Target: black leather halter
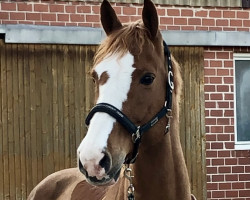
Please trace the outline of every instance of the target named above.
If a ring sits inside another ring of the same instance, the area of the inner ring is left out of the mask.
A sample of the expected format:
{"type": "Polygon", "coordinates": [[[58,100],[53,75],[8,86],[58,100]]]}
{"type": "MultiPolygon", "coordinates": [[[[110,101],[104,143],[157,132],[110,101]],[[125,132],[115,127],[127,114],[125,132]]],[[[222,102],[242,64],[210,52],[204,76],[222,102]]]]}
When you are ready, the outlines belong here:
{"type": "MultiPolygon", "coordinates": [[[[173,77],[172,66],[171,55],[168,47],[164,40],[163,42],[164,48],[164,54],[166,58],[167,65],[168,71],[168,81],[166,85],[166,99],[165,104],[161,110],[148,122],[145,124],[140,126],[136,126],[124,113],[112,105],[107,103],[101,103],[97,104],[92,108],[85,121],[87,127],[90,123],[90,121],[96,112],[103,112],[108,114],[117,120],[120,124],[124,126],[124,127],[132,136],[132,140],[134,144],[134,148],[130,158],[126,158],[125,162],[123,163],[127,164],[134,163],[138,154],[139,146],[141,142],[141,139],[144,133],[146,132],[158,122],[161,118],[165,116],[169,117],[171,115],[172,107],[172,94],[174,86],[173,77]]],[[[170,125],[169,120],[168,118],[168,126],[166,132],[167,132],[170,125]]]]}

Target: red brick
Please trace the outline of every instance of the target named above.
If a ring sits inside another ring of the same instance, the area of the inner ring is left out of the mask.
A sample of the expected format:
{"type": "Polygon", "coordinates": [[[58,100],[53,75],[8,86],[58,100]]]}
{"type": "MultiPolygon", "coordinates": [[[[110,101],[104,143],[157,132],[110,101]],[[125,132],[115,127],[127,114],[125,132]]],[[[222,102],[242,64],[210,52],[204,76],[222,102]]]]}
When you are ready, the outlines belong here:
{"type": "MultiPolygon", "coordinates": [[[[214,125],[216,123],[216,119],[214,118],[206,118],[205,120],[205,124],[208,125],[214,125]]],[[[213,141],[214,141],[214,140],[213,139],[213,141]]]]}
{"type": "Polygon", "coordinates": [[[250,20],[244,20],[243,22],[243,26],[246,27],[250,27],[250,20]]]}
{"type": "Polygon", "coordinates": [[[64,5],[52,4],[50,4],[49,7],[50,12],[52,12],[63,13],[64,11],[64,5]]]}
{"type": "Polygon", "coordinates": [[[230,19],[230,26],[235,26],[239,27],[242,26],[243,21],[241,20],[236,19],[232,19],[231,21],[230,19]]]}
{"type": "Polygon", "coordinates": [[[237,11],[237,18],[240,18],[249,19],[249,12],[247,11],[237,11]]]}
{"type": "Polygon", "coordinates": [[[100,14],[100,6],[99,5],[97,6],[92,6],[92,10],[93,14],[100,14]]]}
{"type": "Polygon", "coordinates": [[[220,125],[230,125],[230,119],[228,118],[223,117],[225,118],[218,118],[217,120],[217,124],[220,125]]]}
{"type": "MultiPolygon", "coordinates": [[[[221,142],[216,142],[211,144],[211,149],[223,149],[223,143],[221,142]]],[[[215,162],[213,164],[217,163],[217,165],[223,165],[224,163],[224,159],[218,159],[213,161],[215,162]]]]}
{"type": "Polygon", "coordinates": [[[115,11],[117,15],[121,15],[121,9],[122,11],[121,7],[114,6],[113,8],[115,11]]]}
{"type": "Polygon", "coordinates": [[[240,190],[239,192],[239,196],[242,197],[250,197],[250,190],[240,190]]]}
{"type": "Polygon", "coordinates": [[[216,20],[216,26],[228,26],[228,22],[230,21],[222,19],[220,20],[216,20]]]}
{"type": "Polygon", "coordinates": [[[69,5],[65,6],[65,9],[66,13],[76,13],[76,7],[74,6],[67,6],[69,5]]]}
{"type": "MultiPolygon", "coordinates": [[[[222,78],[220,77],[210,77],[209,80],[211,84],[222,84],[222,78]]],[[[222,98],[220,99],[215,99],[218,100],[222,100],[222,98]]]]}
{"type": "Polygon", "coordinates": [[[43,13],[42,14],[42,20],[45,21],[56,21],[56,14],[52,14],[46,13],[47,14],[43,13]]]}
{"type": "Polygon", "coordinates": [[[212,175],[212,182],[223,182],[224,180],[224,175],[212,175]]]}
{"type": "Polygon", "coordinates": [[[66,25],[65,22],[51,22],[51,24],[49,25],[54,26],[65,26],[66,25]]]}
{"type": "Polygon", "coordinates": [[[199,18],[189,18],[188,20],[188,24],[191,25],[201,25],[201,19],[199,18]]]}
{"type": "Polygon", "coordinates": [[[195,12],[195,16],[198,17],[208,17],[208,13],[207,10],[199,10],[195,12]]]}
{"type": "Polygon", "coordinates": [[[179,26],[167,26],[167,30],[181,30],[181,27],[179,26]]]}
{"type": "Polygon", "coordinates": [[[187,25],[187,19],[185,18],[174,18],[174,24],[177,25],[187,25]]]}
{"type": "Polygon", "coordinates": [[[25,20],[25,14],[23,13],[14,12],[10,12],[10,20],[25,20]]]}
{"type": "Polygon", "coordinates": [[[228,165],[236,165],[237,163],[237,158],[226,158],[225,160],[225,164],[228,165]]]}
{"type": "Polygon", "coordinates": [[[230,157],[230,151],[219,151],[218,153],[218,157],[224,157],[222,158],[229,157],[230,157]]]}
{"type": "MultiPolygon", "coordinates": [[[[215,86],[213,85],[205,85],[204,88],[205,91],[208,92],[215,92],[215,86]]],[[[206,73],[205,72],[205,74],[206,74],[206,73]]]]}
{"type": "Polygon", "coordinates": [[[84,22],[85,20],[84,21],[84,16],[80,14],[71,14],[70,16],[70,20],[73,22],[84,22]]]}
{"type": "Polygon", "coordinates": [[[210,67],[222,67],[222,61],[213,61],[213,59],[210,63],[210,67]]]}
{"type": "Polygon", "coordinates": [[[225,133],[234,133],[234,126],[226,126],[225,129],[225,133]]]}
{"type": "Polygon", "coordinates": [[[232,189],[243,189],[244,187],[244,182],[233,182],[232,185],[232,189]]]}
{"type": "Polygon", "coordinates": [[[222,16],[222,11],[210,11],[209,13],[209,17],[216,18],[221,18],[222,16]]]}
{"type": "Polygon", "coordinates": [[[173,25],[173,18],[165,17],[160,17],[160,24],[168,24],[173,25]]]}
{"type": "Polygon", "coordinates": [[[223,198],[225,196],[224,191],[212,191],[212,198],[223,198]]]}
{"type": "Polygon", "coordinates": [[[57,21],[68,22],[69,20],[69,14],[58,14],[57,17],[57,21]]]}
{"type": "Polygon", "coordinates": [[[231,183],[219,183],[219,190],[230,190],[231,188],[231,183]]]}
{"type": "Polygon", "coordinates": [[[226,18],[231,18],[229,19],[234,18],[235,18],[235,11],[223,11],[223,17],[226,18]]]}
{"type": "Polygon", "coordinates": [[[7,12],[0,12],[0,19],[5,20],[9,20],[9,13],[7,12]]]}
{"type": "Polygon", "coordinates": [[[209,157],[216,158],[217,156],[217,152],[219,151],[215,151],[207,150],[206,153],[207,159],[209,157]]]}
{"type": "Polygon", "coordinates": [[[17,24],[19,22],[15,20],[16,21],[7,20],[3,20],[2,23],[3,24],[17,24]]]}
{"type": "Polygon", "coordinates": [[[223,100],[222,94],[218,93],[217,94],[215,93],[216,94],[211,94],[210,97],[211,100],[223,100]]]}
{"type": "Polygon", "coordinates": [[[183,9],[181,11],[181,16],[190,16],[188,17],[193,16],[193,10],[183,9]]]}
{"type": "Polygon", "coordinates": [[[229,59],[230,57],[228,56],[230,56],[229,52],[216,52],[216,58],[219,59],[229,59]]]}
{"type": "Polygon", "coordinates": [[[123,23],[126,23],[130,21],[130,20],[129,16],[119,16],[119,20],[123,23]]]}
{"type": "Polygon", "coordinates": [[[206,141],[216,141],[216,135],[214,134],[206,134],[206,141]]]}
{"type": "Polygon", "coordinates": [[[132,7],[123,7],[123,14],[126,15],[136,15],[136,8],[132,7]]]}
{"type": "Polygon", "coordinates": [[[180,16],[180,13],[179,9],[168,9],[167,11],[167,15],[170,16],[180,16]]]}
{"type": "Polygon", "coordinates": [[[41,14],[39,13],[26,13],[26,19],[29,20],[41,20],[41,14]]]}
{"type": "Polygon", "coordinates": [[[17,5],[18,12],[19,11],[32,11],[32,4],[24,3],[20,3],[20,1],[17,5]]]}
{"type": "Polygon", "coordinates": [[[232,110],[225,110],[224,115],[226,117],[233,117],[234,115],[234,111],[232,110]]]}
{"type": "Polygon", "coordinates": [[[234,174],[229,174],[225,175],[225,181],[238,181],[238,175],[234,174]]]}
{"type": "Polygon", "coordinates": [[[226,191],[226,197],[238,197],[238,191],[226,191]]]}
{"type": "Polygon", "coordinates": [[[34,4],[34,11],[37,12],[48,12],[49,11],[48,4],[34,4]]]}
{"type": "Polygon", "coordinates": [[[218,117],[222,117],[223,115],[223,111],[221,110],[211,110],[210,115],[213,116],[218,117]]]}
{"type": "Polygon", "coordinates": [[[215,20],[213,19],[202,19],[202,25],[205,26],[215,26],[215,20]]]}
{"type": "Polygon", "coordinates": [[[87,15],[86,18],[86,22],[99,22],[100,20],[100,16],[98,15],[87,15]]]}
{"type": "Polygon", "coordinates": [[[217,69],[217,75],[220,76],[229,76],[229,72],[231,72],[227,69],[217,69]]]}
{"type": "Polygon", "coordinates": [[[232,168],[232,172],[235,173],[244,173],[244,166],[233,166],[232,168]]]}
{"type": "Polygon", "coordinates": [[[224,97],[225,100],[234,100],[234,95],[232,94],[225,94],[224,97]]]}
{"type": "Polygon", "coordinates": [[[224,67],[229,67],[233,68],[233,61],[224,61],[224,67]]]}
{"type": "Polygon", "coordinates": [[[4,11],[4,10],[11,11],[16,11],[16,3],[12,3],[2,2],[1,5],[1,10],[4,11]]]}
{"type": "Polygon", "coordinates": [[[229,86],[227,85],[218,85],[217,88],[217,92],[229,92],[229,86]]]}
{"type": "Polygon", "coordinates": [[[207,183],[207,190],[218,190],[218,183],[207,183]]]}
{"type": "Polygon", "coordinates": [[[209,27],[209,31],[222,31],[223,30],[222,27],[215,26],[217,27],[209,27]]]}
{"type": "MultiPolygon", "coordinates": [[[[246,182],[246,187],[247,189],[250,188],[250,182],[248,182],[250,181],[246,182]]],[[[243,185],[244,186],[240,188],[242,188],[245,186],[243,185]]],[[[242,184],[243,184],[243,183],[242,182],[242,184]]]]}
{"type": "Polygon", "coordinates": [[[218,134],[217,137],[218,141],[230,141],[230,135],[228,134],[222,133],[224,134],[218,134]]]}
{"type": "Polygon", "coordinates": [[[44,22],[38,21],[40,22],[34,22],[35,25],[40,25],[49,26],[49,22],[44,22]]]}
{"type": "Polygon", "coordinates": [[[218,108],[229,108],[229,102],[217,102],[218,106],[218,108]]]}
{"type": "MultiPolygon", "coordinates": [[[[238,163],[241,165],[249,165],[250,163],[250,158],[239,158],[238,163]]],[[[249,176],[250,177],[250,173],[249,176]]],[[[250,180],[250,178],[248,179],[250,180]]]]}
{"type": "Polygon", "coordinates": [[[234,142],[225,142],[225,149],[234,149],[234,142]]]}
{"type": "Polygon", "coordinates": [[[224,167],[225,166],[221,167],[218,168],[219,172],[220,173],[224,173],[222,174],[227,173],[231,173],[231,167],[226,167],[228,166],[224,167]]]}

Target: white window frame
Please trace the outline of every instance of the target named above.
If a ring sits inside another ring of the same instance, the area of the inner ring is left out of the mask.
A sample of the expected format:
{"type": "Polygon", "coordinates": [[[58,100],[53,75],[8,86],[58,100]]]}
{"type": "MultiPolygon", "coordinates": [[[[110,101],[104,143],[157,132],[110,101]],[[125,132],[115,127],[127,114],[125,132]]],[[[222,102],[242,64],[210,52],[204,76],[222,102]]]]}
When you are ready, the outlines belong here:
{"type": "Polygon", "coordinates": [[[250,61],[250,53],[234,53],[233,56],[234,75],[234,115],[235,137],[235,149],[238,150],[250,150],[250,141],[238,141],[237,138],[237,115],[236,100],[237,102],[236,95],[236,68],[235,61],[240,60],[246,60],[250,61]]]}

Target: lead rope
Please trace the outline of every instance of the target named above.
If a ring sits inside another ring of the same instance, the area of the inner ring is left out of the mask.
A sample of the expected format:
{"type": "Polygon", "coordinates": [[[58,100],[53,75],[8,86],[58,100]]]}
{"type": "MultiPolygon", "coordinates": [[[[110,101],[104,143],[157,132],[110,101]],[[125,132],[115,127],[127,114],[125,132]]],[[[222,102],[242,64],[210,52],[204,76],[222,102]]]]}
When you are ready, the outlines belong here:
{"type": "Polygon", "coordinates": [[[128,200],[135,200],[134,193],[135,190],[133,185],[132,183],[132,179],[134,176],[132,174],[132,170],[129,166],[129,164],[124,165],[126,166],[124,171],[124,175],[127,180],[128,178],[129,184],[127,191],[127,196],[128,200]]]}

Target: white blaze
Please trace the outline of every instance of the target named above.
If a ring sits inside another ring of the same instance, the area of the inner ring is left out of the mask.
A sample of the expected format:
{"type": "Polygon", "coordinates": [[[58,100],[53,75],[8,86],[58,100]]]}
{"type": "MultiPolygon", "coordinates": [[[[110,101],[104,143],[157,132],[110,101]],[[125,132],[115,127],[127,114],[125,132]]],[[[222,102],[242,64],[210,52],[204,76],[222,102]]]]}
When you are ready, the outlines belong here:
{"type": "MultiPolygon", "coordinates": [[[[105,84],[99,86],[99,96],[96,103],[108,103],[112,105],[121,110],[123,102],[127,101],[128,92],[129,92],[132,80],[132,74],[135,69],[133,66],[134,62],[134,57],[130,53],[126,53],[121,59],[116,54],[109,57],[105,59],[94,68],[98,75],[99,79],[104,72],[106,72],[109,78],[105,84]]],[[[97,112],[91,120],[88,131],[85,137],[78,148],[78,153],[80,160],[83,165],[98,165],[103,156],[102,152],[107,146],[108,137],[112,130],[114,125],[115,119],[109,115],[105,113],[97,112]]]]}

